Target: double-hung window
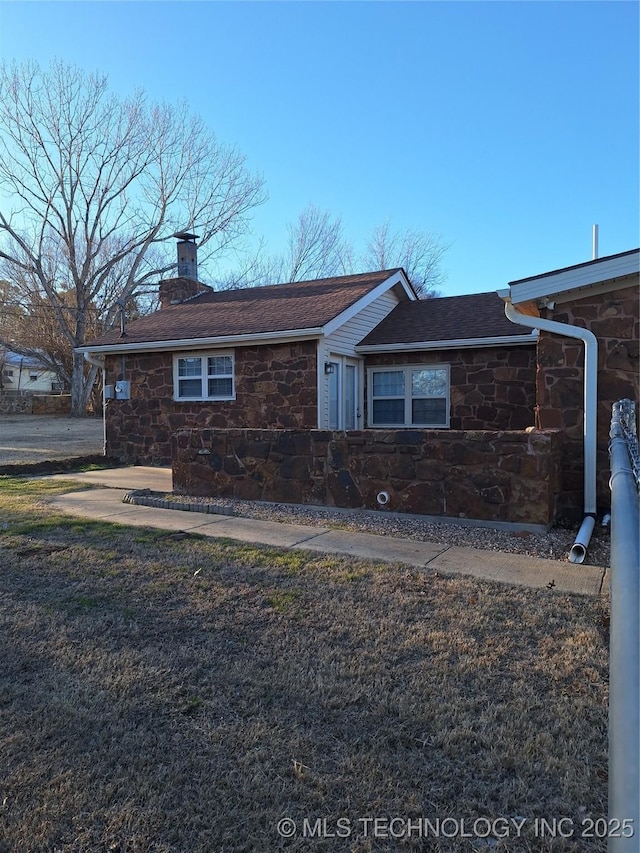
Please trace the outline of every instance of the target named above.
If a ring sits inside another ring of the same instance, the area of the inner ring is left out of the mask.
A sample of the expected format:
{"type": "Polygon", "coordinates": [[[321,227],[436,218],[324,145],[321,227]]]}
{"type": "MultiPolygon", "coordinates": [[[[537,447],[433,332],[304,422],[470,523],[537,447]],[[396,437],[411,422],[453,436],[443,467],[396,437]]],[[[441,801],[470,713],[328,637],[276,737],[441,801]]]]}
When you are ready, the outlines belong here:
{"type": "Polygon", "coordinates": [[[449,365],[427,366],[418,365],[378,368],[368,368],[368,419],[370,427],[449,427],[449,365]]]}
{"type": "Polygon", "coordinates": [[[220,400],[235,400],[234,374],[234,359],[233,352],[210,352],[208,353],[187,353],[174,356],[174,400],[179,401],[220,400]]]}

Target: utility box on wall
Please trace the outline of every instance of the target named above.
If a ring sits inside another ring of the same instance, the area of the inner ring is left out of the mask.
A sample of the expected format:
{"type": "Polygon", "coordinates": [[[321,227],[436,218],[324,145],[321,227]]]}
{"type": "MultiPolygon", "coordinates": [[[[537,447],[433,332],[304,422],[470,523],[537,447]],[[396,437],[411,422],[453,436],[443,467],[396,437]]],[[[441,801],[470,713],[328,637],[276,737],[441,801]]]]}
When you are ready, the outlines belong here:
{"type": "Polygon", "coordinates": [[[114,384],[115,399],[122,400],[126,400],[130,399],[130,381],[119,381],[114,384]]]}
{"type": "Polygon", "coordinates": [[[104,396],[105,400],[110,400],[115,398],[114,386],[113,385],[104,385],[104,396]]]}

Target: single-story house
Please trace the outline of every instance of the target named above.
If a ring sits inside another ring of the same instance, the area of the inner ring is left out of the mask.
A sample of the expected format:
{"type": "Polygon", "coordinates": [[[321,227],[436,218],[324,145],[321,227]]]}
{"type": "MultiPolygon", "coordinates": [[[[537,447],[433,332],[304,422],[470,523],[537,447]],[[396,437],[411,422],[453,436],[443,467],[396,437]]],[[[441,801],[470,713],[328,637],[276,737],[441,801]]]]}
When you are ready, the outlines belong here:
{"type": "Polygon", "coordinates": [[[557,322],[591,325],[603,339],[602,366],[617,378],[601,401],[603,413],[610,395],[637,396],[638,250],[510,284],[508,291],[419,300],[402,268],[250,289],[215,291],[198,281],[193,235],[180,235],[178,277],[160,282],[160,310],[82,346],[85,356],[105,369],[107,454],[125,461],[173,466],[176,489],[255,498],[389,508],[431,514],[548,524],[577,498],[579,461],[560,449],[565,433],[572,443],[581,427],[581,347],[520,318],[552,314],[557,322]]]}

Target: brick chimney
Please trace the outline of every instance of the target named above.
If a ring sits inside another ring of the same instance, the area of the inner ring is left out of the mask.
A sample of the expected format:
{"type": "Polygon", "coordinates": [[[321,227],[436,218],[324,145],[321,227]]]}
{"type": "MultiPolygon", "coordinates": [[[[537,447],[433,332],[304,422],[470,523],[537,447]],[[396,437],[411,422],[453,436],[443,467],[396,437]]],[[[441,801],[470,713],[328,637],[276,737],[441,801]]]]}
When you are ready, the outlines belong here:
{"type": "Polygon", "coordinates": [[[197,235],[184,232],[180,232],[173,235],[178,239],[177,248],[177,267],[178,277],[162,280],[159,284],[159,297],[161,309],[181,303],[192,297],[213,289],[197,281],[197,246],[195,242],[197,235]]]}

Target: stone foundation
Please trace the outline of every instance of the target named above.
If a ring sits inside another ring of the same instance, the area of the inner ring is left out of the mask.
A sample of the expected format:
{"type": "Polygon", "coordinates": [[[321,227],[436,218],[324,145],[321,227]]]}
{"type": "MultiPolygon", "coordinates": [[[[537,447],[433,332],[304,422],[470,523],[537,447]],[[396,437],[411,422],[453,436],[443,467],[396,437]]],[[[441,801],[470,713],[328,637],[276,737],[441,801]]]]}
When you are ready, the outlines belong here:
{"type": "Polygon", "coordinates": [[[377,494],[387,491],[389,498],[385,510],[431,515],[549,526],[560,511],[556,498],[559,489],[562,434],[556,431],[501,431],[375,430],[340,432],[316,430],[184,429],[172,436],[173,491],[184,494],[380,510],[377,494]]]}

